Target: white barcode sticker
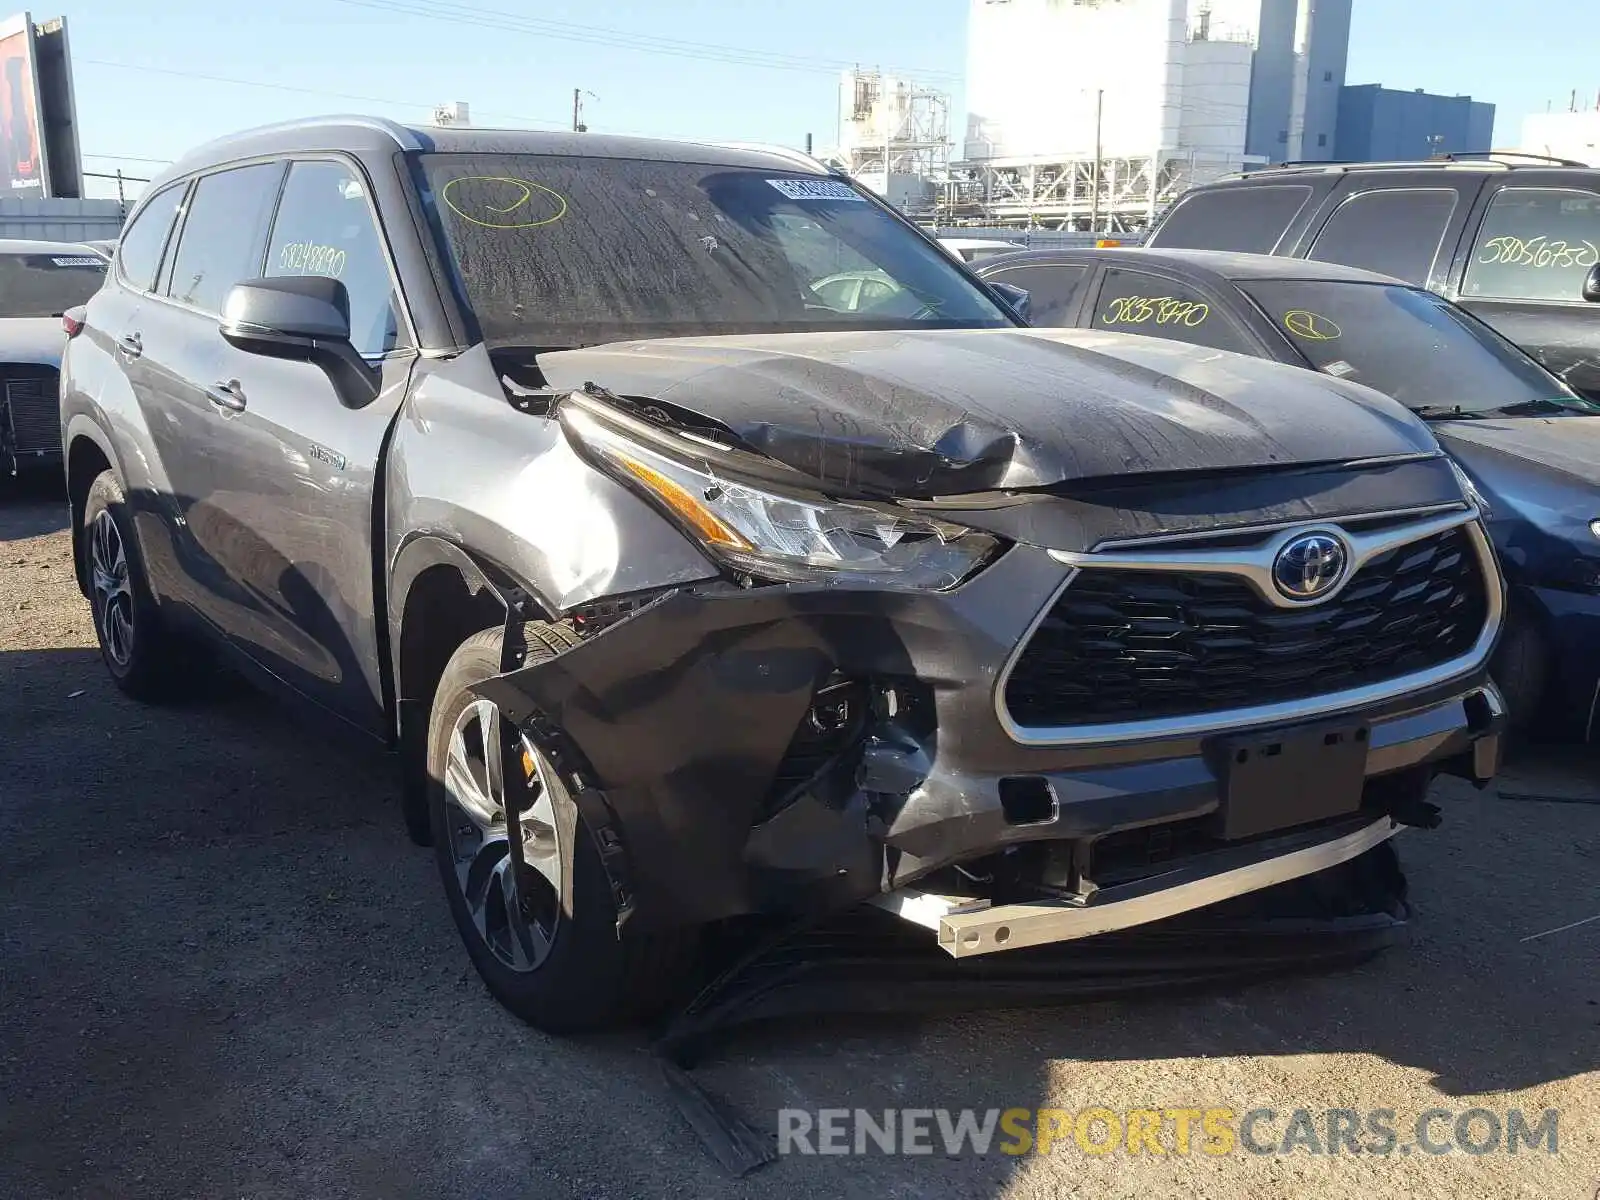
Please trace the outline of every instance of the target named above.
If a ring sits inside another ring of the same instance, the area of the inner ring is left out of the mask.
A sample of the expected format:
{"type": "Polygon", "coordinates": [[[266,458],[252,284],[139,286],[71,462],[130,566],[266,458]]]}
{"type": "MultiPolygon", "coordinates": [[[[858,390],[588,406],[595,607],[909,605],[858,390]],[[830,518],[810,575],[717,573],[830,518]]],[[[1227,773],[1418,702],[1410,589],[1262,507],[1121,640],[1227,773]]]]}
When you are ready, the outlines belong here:
{"type": "Polygon", "coordinates": [[[105,260],[92,256],[76,256],[74,257],[52,257],[51,260],[54,265],[61,267],[92,267],[105,268],[105,260]]]}
{"type": "Polygon", "coordinates": [[[771,186],[789,199],[804,201],[847,201],[866,202],[866,198],[845,183],[833,180],[788,178],[766,180],[771,186]]]}

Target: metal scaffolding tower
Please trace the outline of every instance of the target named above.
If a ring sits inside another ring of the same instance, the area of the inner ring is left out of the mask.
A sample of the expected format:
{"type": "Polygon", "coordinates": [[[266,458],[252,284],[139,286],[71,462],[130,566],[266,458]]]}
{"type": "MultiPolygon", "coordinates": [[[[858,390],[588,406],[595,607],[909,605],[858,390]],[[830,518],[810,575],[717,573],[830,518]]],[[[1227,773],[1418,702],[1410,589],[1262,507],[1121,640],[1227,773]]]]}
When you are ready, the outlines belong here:
{"type": "Polygon", "coordinates": [[[879,72],[858,70],[845,74],[841,81],[838,147],[833,159],[849,173],[909,211],[931,208],[936,181],[948,177],[950,154],[950,99],[947,93],[879,72]]]}
{"type": "Polygon", "coordinates": [[[1140,157],[1049,156],[1034,158],[977,159],[953,164],[937,190],[936,217],[941,225],[973,225],[1106,232],[1134,232],[1147,226],[1186,189],[1240,168],[1239,158],[1202,156],[1192,151],[1177,151],[1140,157]]]}

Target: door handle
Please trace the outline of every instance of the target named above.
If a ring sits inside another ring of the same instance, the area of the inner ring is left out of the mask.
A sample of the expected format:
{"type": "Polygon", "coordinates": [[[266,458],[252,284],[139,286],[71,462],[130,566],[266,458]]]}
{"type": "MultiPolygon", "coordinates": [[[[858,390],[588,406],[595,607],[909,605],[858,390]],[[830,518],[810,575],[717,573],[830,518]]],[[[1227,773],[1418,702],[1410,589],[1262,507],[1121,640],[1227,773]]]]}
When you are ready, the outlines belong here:
{"type": "Polygon", "coordinates": [[[142,337],[136,332],[123,336],[117,343],[118,350],[127,359],[138,359],[142,354],[142,337]]]}
{"type": "Polygon", "coordinates": [[[205,394],[208,400],[217,407],[231,412],[240,412],[246,408],[246,398],[237,379],[215,383],[206,389],[205,394]]]}

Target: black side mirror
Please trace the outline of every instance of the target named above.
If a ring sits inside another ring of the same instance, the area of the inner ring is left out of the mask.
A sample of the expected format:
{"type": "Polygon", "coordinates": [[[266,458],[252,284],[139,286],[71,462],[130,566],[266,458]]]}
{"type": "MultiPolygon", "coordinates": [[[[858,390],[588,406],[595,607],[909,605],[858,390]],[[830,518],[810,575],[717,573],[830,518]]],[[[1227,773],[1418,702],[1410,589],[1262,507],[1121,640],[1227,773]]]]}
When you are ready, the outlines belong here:
{"type": "Polygon", "coordinates": [[[1600,264],[1596,264],[1589,272],[1583,284],[1582,291],[1582,299],[1587,302],[1600,303],[1600,264]]]}
{"type": "Polygon", "coordinates": [[[990,287],[998,293],[1012,311],[1025,322],[1031,322],[1031,295],[1026,289],[1000,282],[991,282],[990,287]]]}
{"type": "Polygon", "coordinates": [[[222,311],[221,334],[231,345],[250,353],[317,364],[329,374],[344,405],[354,408],[364,406],[378,395],[378,375],[352,346],[348,292],[342,281],[320,276],[297,276],[244,281],[231,288],[222,311]]]}

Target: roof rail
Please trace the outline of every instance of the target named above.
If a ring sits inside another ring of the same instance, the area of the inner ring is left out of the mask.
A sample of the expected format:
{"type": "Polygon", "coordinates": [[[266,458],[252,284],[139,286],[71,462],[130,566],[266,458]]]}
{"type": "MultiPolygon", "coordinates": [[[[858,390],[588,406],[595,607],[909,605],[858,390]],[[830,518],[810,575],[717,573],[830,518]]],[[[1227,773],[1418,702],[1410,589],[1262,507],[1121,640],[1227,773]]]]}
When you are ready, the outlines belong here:
{"type": "Polygon", "coordinates": [[[1351,160],[1287,160],[1277,163],[1265,164],[1261,169],[1294,168],[1329,168],[1339,166],[1361,165],[1351,160]]]}
{"type": "MultiPolygon", "coordinates": [[[[1499,162],[1505,159],[1531,160],[1538,165],[1553,165],[1567,167],[1587,167],[1591,165],[1581,161],[1515,150],[1491,150],[1472,152],[1449,152],[1438,156],[1440,160],[1449,161],[1486,160],[1499,162]]],[[[1520,165],[1513,162],[1508,162],[1503,165],[1511,166],[1520,165]]]]}
{"type": "Polygon", "coordinates": [[[1429,159],[1361,161],[1357,162],[1345,161],[1297,160],[1264,165],[1248,171],[1231,172],[1221,178],[1234,179],[1267,173],[1342,173],[1377,169],[1424,168],[1448,169],[1452,168],[1509,170],[1550,166],[1589,168],[1589,164],[1579,161],[1516,151],[1486,151],[1482,152],[1452,152],[1429,159]]]}

